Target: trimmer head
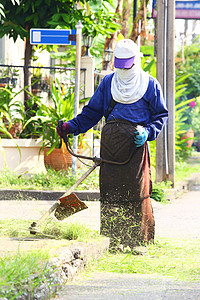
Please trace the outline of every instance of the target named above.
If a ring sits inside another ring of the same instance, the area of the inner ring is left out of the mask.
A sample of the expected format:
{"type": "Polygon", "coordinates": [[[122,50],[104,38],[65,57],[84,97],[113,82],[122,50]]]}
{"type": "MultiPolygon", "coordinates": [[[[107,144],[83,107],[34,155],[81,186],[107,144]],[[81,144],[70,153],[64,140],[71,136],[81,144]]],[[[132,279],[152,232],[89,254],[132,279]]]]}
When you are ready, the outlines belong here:
{"type": "Polygon", "coordinates": [[[37,222],[33,222],[29,228],[30,234],[42,233],[38,231],[38,228],[43,221],[50,216],[50,214],[54,211],[55,211],[54,215],[60,221],[84,209],[88,208],[86,204],[79,199],[75,193],[71,193],[71,194],[64,196],[61,198],[55,203],[53,205],[37,222]]]}
{"type": "Polygon", "coordinates": [[[86,209],[88,208],[86,204],[80,200],[76,194],[74,193],[72,193],[69,195],[59,199],[60,203],[60,204],[56,209],[54,214],[57,219],[60,220],[64,220],[65,218],[70,216],[84,209],[86,209]]]}

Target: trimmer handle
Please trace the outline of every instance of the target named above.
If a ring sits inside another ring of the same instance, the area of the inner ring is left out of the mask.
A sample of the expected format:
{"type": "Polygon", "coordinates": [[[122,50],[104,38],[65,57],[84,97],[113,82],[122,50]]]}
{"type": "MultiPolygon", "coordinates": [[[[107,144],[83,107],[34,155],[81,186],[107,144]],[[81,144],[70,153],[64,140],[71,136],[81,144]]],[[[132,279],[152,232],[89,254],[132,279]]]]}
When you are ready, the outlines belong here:
{"type": "Polygon", "coordinates": [[[92,160],[96,165],[100,165],[102,162],[112,164],[119,165],[123,165],[129,162],[131,157],[132,157],[132,152],[129,158],[126,161],[120,162],[111,161],[96,157],[89,157],[81,155],[76,154],[72,151],[71,151],[69,147],[69,143],[67,135],[67,133],[62,127],[64,122],[62,121],[64,120],[59,120],[58,123],[58,127],[60,130],[62,134],[62,137],[66,145],[66,147],[69,153],[75,157],[85,159],[92,160]]]}
{"type": "Polygon", "coordinates": [[[58,123],[58,127],[60,130],[62,134],[62,137],[66,145],[68,145],[68,141],[67,132],[63,130],[63,128],[62,127],[64,122],[62,121],[64,120],[59,120],[58,123]]]}

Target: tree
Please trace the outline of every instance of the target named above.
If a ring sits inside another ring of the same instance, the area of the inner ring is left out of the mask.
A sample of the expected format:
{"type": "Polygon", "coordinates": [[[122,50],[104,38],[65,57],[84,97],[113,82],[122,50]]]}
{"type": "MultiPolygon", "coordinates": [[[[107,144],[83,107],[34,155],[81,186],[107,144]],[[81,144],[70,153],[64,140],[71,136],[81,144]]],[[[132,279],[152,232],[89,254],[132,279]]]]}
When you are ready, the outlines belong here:
{"type": "MultiPolygon", "coordinates": [[[[147,10],[146,8],[149,2],[149,0],[141,0],[139,4],[138,11],[138,12],[134,20],[133,19],[131,13],[131,9],[133,5],[133,1],[137,1],[135,0],[118,0],[116,8],[115,13],[119,17],[116,19],[115,17],[114,21],[120,25],[120,29],[105,39],[104,50],[104,51],[110,47],[112,48],[113,50],[117,41],[118,34],[122,34],[124,38],[129,38],[133,40],[135,42],[137,42],[139,36],[141,35],[141,37],[145,39],[146,37],[146,20],[147,10]],[[141,22],[141,32],[139,32],[139,22],[141,22]],[[130,29],[131,27],[131,31],[130,33],[130,29]]],[[[104,60],[103,60],[102,64],[102,68],[105,69],[106,68],[106,64],[104,60]]],[[[113,67],[113,58],[110,64],[112,70],[113,67]]]]}
{"type": "Polygon", "coordinates": [[[131,39],[136,42],[140,34],[144,37],[145,37],[146,31],[146,17],[147,11],[146,13],[146,8],[149,2],[149,0],[142,0],[140,4],[140,6],[136,17],[133,23],[132,30],[130,35],[130,39],[131,39]],[[138,29],[139,27],[139,22],[141,22],[141,31],[140,33],[138,29]]]}
{"type": "MultiPolygon", "coordinates": [[[[79,19],[84,26],[83,33],[95,36],[99,33],[106,34],[108,35],[116,30],[116,25],[112,23],[113,14],[108,12],[108,10],[105,5],[105,2],[110,2],[113,0],[102,1],[104,0],[88,1],[94,6],[99,9],[94,10],[92,6],[88,14],[84,8],[86,0],[80,0],[80,4],[82,5],[83,9],[77,9],[77,5],[75,0],[20,0],[18,6],[14,5],[14,0],[9,1],[7,0],[0,0],[1,7],[4,7],[4,13],[1,18],[0,23],[0,39],[5,35],[7,35],[15,41],[19,37],[25,41],[25,45],[24,66],[31,66],[31,59],[33,48],[30,42],[30,28],[74,28],[79,19]]],[[[29,68],[24,67],[24,87],[31,87],[31,76],[29,68]]],[[[25,94],[24,105],[27,110],[27,106],[28,95],[26,92],[25,94]]]]}

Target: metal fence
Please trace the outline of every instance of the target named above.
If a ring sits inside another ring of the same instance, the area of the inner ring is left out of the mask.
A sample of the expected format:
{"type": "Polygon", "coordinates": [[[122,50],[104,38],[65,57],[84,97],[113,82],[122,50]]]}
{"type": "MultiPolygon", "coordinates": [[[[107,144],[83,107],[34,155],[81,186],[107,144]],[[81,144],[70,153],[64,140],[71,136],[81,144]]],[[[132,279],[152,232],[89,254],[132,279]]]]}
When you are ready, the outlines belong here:
{"type": "MultiPolygon", "coordinates": [[[[55,67],[51,66],[47,67],[41,66],[43,67],[37,66],[26,66],[12,65],[0,64],[0,87],[4,87],[8,85],[13,88],[19,89],[19,90],[24,88],[24,69],[26,68],[31,70],[31,87],[32,93],[40,95],[46,93],[50,96],[51,90],[51,85],[52,83],[56,85],[59,84],[63,88],[69,89],[75,85],[75,68],[63,67],[55,67]]],[[[87,70],[82,68],[81,71],[82,85],[81,83],[80,97],[85,99],[86,71],[87,70]]]]}
{"type": "MultiPolygon", "coordinates": [[[[52,83],[56,86],[59,84],[63,89],[69,89],[75,86],[75,68],[63,67],[26,66],[12,65],[0,64],[0,87],[4,87],[9,86],[15,90],[15,92],[19,90],[24,89],[24,69],[28,67],[31,71],[31,86],[32,94],[39,96],[43,99],[44,102],[48,103],[50,96],[52,83]]],[[[99,156],[99,135],[105,122],[103,118],[94,128],[93,142],[92,148],[92,152],[99,156]]],[[[84,99],[85,97],[86,75],[86,69],[81,68],[81,72],[80,99],[84,99]]],[[[98,72],[94,72],[94,90],[96,90],[104,76],[98,72]]],[[[23,97],[23,93],[20,93],[21,97],[23,97]]]]}

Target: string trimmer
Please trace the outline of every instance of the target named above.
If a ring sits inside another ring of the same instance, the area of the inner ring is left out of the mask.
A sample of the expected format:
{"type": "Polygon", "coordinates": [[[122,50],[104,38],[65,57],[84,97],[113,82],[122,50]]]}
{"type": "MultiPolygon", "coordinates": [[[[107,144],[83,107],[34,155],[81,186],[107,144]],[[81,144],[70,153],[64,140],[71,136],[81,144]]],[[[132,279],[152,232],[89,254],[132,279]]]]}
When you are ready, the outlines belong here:
{"type": "Polygon", "coordinates": [[[71,215],[80,211],[88,208],[86,204],[79,199],[77,195],[73,192],[84,179],[102,163],[107,163],[112,164],[123,165],[127,163],[130,159],[132,155],[132,153],[130,156],[126,161],[122,162],[111,161],[96,157],[89,157],[81,155],[76,154],[70,149],[67,134],[66,132],[62,130],[63,121],[61,119],[58,123],[58,126],[62,133],[63,139],[67,149],[70,154],[78,158],[87,159],[87,160],[91,160],[95,163],[90,167],[87,172],[83,174],[81,178],[66,192],[54,203],[44,215],[42,215],[38,221],[32,223],[29,229],[31,234],[34,234],[39,233],[38,228],[55,210],[54,216],[59,220],[63,220],[71,215]]]}

